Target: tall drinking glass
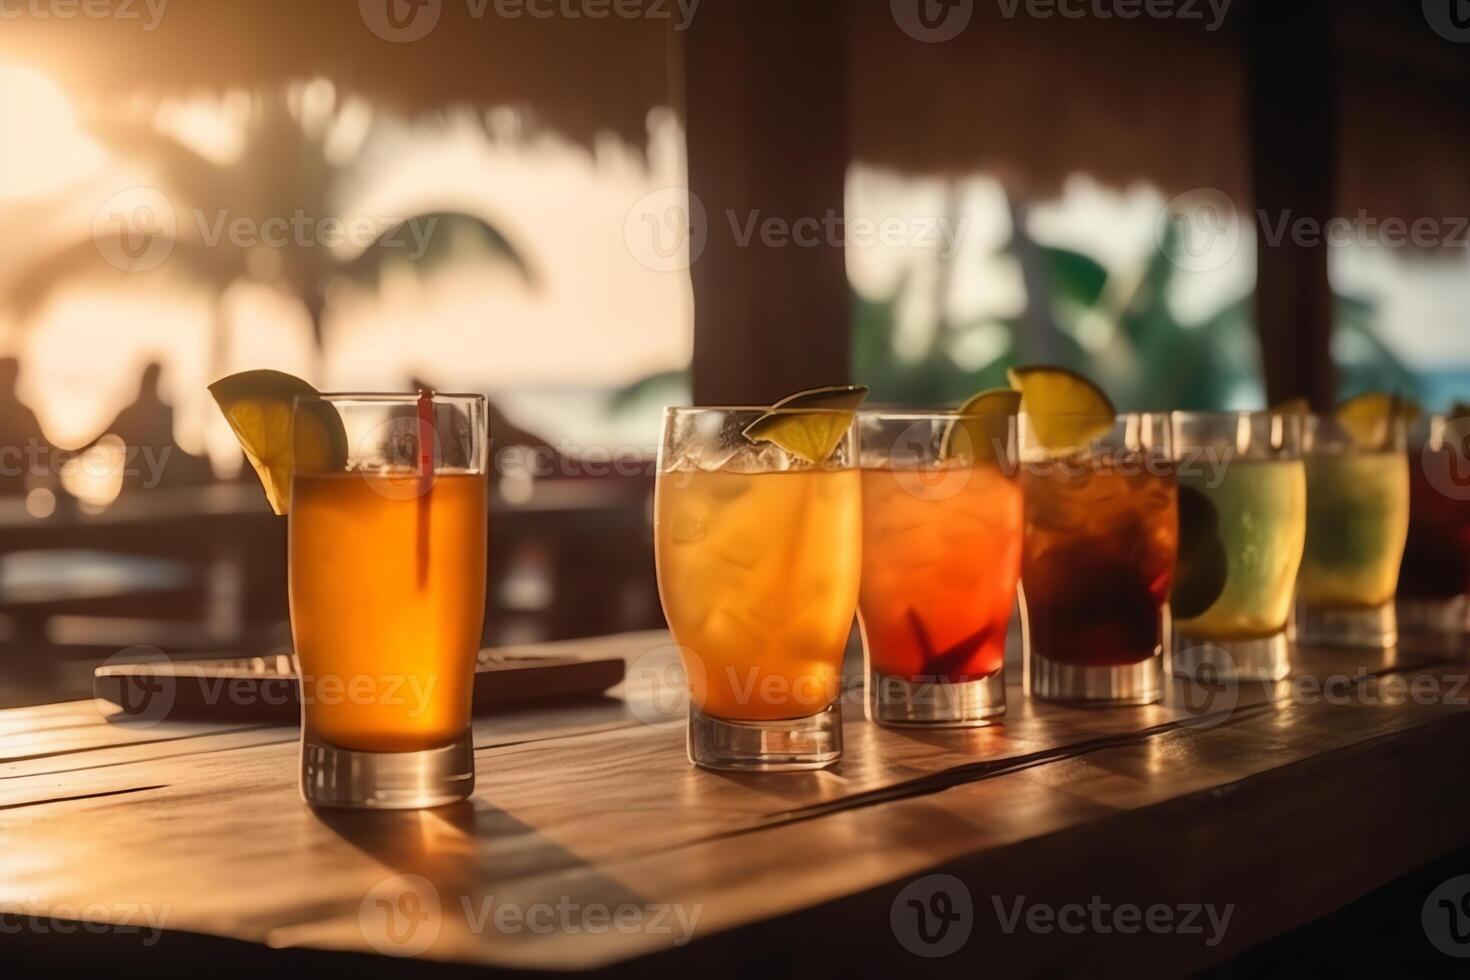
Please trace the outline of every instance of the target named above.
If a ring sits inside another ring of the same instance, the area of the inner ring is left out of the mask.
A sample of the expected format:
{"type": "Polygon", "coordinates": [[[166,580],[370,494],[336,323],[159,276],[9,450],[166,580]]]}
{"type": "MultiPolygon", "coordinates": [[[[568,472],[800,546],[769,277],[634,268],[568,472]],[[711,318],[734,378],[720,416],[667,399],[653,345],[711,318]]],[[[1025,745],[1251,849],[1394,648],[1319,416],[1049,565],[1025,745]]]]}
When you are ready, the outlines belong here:
{"type": "MultiPolygon", "coordinates": [[[[1153,703],[1163,695],[1162,663],[1168,628],[1168,602],[1178,553],[1177,488],[1169,416],[1155,413],[1124,414],[1112,419],[1078,419],[1064,427],[1076,433],[1091,433],[1081,444],[1058,450],[1037,436],[1036,420],[1023,413],[1020,419],[1021,478],[1026,504],[1022,583],[1025,617],[1026,684],[1034,696],[1053,701],[1126,705],[1153,703]]],[[[1048,416],[1050,426],[1056,427],[1060,417],[1048,416]]]]}
{"type": "Polygon", "coordinates": [[[1264,412],[1177,412],[1173,414],[1175,451],[1179,467],[1181,552],[1172,598],[1175,672],[1191,677],[1207,663],[1219,676],[1279,680],[1289,672],[1287,629],[1306,534],[1307,494],[1305,470],[1301,458],[1302,416],[1264,412]]]}
{"type": "Polygon", "coordinates": [[[982,724],[1005,711],[1004,649],[1020,572],[1022,536],[1022,492],[1016,476],[1016,424],[1013,416],[963,416],[954,413],[858,414],[863,513],[863,567],[859,606],[867,662],[869,719],[881,724],[901,727],[966,726],[982,724]]]}
{"type": "Polygon", "coordinates": [[[467,798],[474,786],[471,722],[472,679],[483,626],[487,546],[485,401],[481,395],[329,395],[296,401],[294,427],[296,448],[288,531],[290,612],[303,700],[301,781],[306,802],[324,806],[399,808],[435,806],[467,798]]]}
{"type": "Polygon", "coordinates": [[[1406,431],[1402,420],[1386,420],[1384,437],[1369,447],[1331,415],[1311,415],[1305,419],[1304,450],[1309,505],[1304,556],[1297,584],[1296,635],[1301,643],[1376,648],[1394,646],[1398,634],[1394,600],[1409,524],[1409,467],[1406,452],[1406,431]]]}
{"type": "Polygon", "coordinates": [[[1470,629],[1470,498],[1470,418],[1438,415],[1420,417],[1409,434],[1410,517],[1407,542],[1398,584],[1397,613],[1402,630],[1423,633],[1460,633],[1470,629]]]}
{"type": "MultiPolygon", "coordinates": [[[[665,414],[656,483],[655,540],[659,590],[666,619],[681,650],[691,694],[687,747],[692,763],[715,769],[752,770],[816,769],[837,761],[842,751],[840,705],[841,667],[857,601],[861,558],[861,489],[850,428],[828,458],[814,464],[769,442],[753,443],[743,431],[768,411],[760,408],[674,408],[665,414]]],[[[833,412],[847,425],[851,415],[833,412]]]]}

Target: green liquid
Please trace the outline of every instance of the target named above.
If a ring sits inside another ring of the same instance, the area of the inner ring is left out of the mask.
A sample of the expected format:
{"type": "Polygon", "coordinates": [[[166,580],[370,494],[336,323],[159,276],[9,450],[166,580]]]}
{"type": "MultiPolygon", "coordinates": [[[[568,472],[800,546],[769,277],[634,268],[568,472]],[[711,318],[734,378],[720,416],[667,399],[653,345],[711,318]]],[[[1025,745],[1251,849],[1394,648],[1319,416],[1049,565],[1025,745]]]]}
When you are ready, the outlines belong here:
{"type": "Polygon", "coordinates": [[[1285,629],[1307,530],[1307,479],[1302,461],[1247,460],[1228,463],[1222,472],[1180,473],[1180,487],[1193,487],[1205,495],[1218,513],[1218,532],[1226,555],[1228,571],[1223,593],[1202,615],[1177,621],[1179,631],[1193,635],[1229,639],[1273,636],[1285,629]]]}
{"type": "Polygon", "coordinates": [[[1405,453],[1363,453],[1347,455],[1310,457],[1306,462],[1309,505],[1305,554],[1298,582],[1298,596],[1310,605],[1333,608],[1375,608],[1393,599],[1409,523],[1409,474],[1405,453]]]}

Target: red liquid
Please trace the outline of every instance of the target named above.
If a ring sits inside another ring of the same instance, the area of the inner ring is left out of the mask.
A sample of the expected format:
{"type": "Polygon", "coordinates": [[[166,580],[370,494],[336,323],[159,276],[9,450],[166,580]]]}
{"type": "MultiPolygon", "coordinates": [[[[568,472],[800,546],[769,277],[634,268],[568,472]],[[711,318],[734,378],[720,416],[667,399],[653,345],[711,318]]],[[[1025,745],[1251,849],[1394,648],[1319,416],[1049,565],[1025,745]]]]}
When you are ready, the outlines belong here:
{"type": "Polygon", "coordinates": [[[1412,599],[1449,599],[1470,590],[1470,501],[1443,492],[1440,488],[1458,488],[1453,467],[1464,464],[1450,448],[1410,456],[1410,525],[1398,586],[1399,596],[1412,599]]]}
{"type": "Polygon", "coordinates": [[[871,669],[878,674],[901,677],[910,682],[979,680],[1000,670],[1019,575],[1022,534],[1022,494],[1017,482],[992,465],[920,472],[869,468],[862,472],[864,538],[859,614],[871,669]]]}

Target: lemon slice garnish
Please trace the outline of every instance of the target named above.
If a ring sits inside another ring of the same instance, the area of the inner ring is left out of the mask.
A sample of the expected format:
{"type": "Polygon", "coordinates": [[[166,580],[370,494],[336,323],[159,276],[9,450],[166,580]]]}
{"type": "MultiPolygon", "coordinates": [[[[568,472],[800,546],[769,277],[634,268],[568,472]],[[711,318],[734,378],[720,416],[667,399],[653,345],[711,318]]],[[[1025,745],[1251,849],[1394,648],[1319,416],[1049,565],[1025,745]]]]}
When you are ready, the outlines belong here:
{"type": "Polygon", "coordinates": [[[1069,369],[1053,366],[1032,366],[1009,369],[1008,376],[1011,386],[1022,394],[1022,408],[1027,414],[1036,439],[1049,451],[1060,451],[1084,447],[1091,440],[1107,433],[1113,427],[1117,413],[1106,394],[1089,379],[1069,369]]]}
{"type": "Polygon", "coordinates": [[[849,385],[819,388],[793,394],[774,404],[767,413],[748,425],[743,431],[744,436],[754,442],[769,442],[811,463],[818,464],[826,460],[836,448],[850,427],[856,410],[868,393],[868,386],[849,385]]]}
{"type": "Polygon", "coordinates": [[[270,370],[256,370],[230,375],[208,386],[253,468],[257,472],[273,511],[280,516],[288,513],[292,474],[299,468],[322,472],[346,461],[347,437],[340,417],[330,403],[320,402],[320,409],[301,413],[301,431],[294,431],[293,414],[296,397],[319,398],[319,393],[308,383],[287,373],[270,370]]]}
{"type": "Polygon", "coordinates": [[[1412,422],[1421,412],[1416,403],[1395,394],[1380,392],[1367,392],[1341,403],[1335,410],[1334,414],[1338,422],[1358,446],[1368,449],[1384,448],[1389,444],[1394,421],[1412,422]]]}
{"type": "Polygon", "coordinates": [[[1009,388],[985,390],[973,396],[958,409],[959,418],[950,423],[941,440],[940,455],[943,459],[969,459],[975,461],[995,461],[998,457],[996,446],[1008,440],[1009,420],[1019,412],[1022,399],[1021,392],[1009,388]]]}

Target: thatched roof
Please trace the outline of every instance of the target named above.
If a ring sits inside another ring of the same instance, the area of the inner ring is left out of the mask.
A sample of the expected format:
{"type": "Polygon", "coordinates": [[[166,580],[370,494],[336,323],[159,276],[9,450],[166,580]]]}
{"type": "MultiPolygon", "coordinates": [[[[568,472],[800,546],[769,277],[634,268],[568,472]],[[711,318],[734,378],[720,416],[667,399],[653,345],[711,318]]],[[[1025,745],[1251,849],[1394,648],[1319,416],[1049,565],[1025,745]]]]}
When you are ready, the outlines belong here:
{"type": "Polygon", "coordinates": [[[398,5],[422,18],[401,34],[385,22],[368,24],[391,0],[171,0],[151,30],[147,2],[128,4],[138,19],[27,17],[6,19],[0,32],[0,59],[36,66],[76,95],[122,95],[134,90],[176,93],[199,89],[253,88],[320,75],[378,103],[408,111],[440,109],[460,104],[526,106],[539,124],[589,146],[601,133],[612,133],[639,147],[645,142],[648,109],[667,102],[667,40],[670,22],[656,19],[503,17],[496,1],[432,0],[424,6],[398,5]],[[432,22],[433,27],[416,40],[395,42],[378,35],[413,37],[432,22]]]}
{"type": "Polygon", "coordinates": [[[1158,21],[1004,17],[998,5],[976,3],[967,29],[944,43],[920,43],[907,38],[886,13],[866,6],[855,20],[852,63],[854,152],[860,159],[906,171],[989,172],[1002,178],[1020,196],[1051,196],[1067,177],[1082,170],[1117,187],[1145,180],[1175,191],[1214,186],[1238,198],[1248,186],[1240,38],[1229,21],[1221,31],[1158,21]]]}
{"type": "MultiPolygon", "coordinates": [[[[831,17],[833,43],[849,46],[852,153],[857,159],[911,173],[991,173],[1020,197],[1048,197],[1073,173],[1086,172],[1115,187],[1145,180],[1174,193],[1198,187],[1218,187],[1244,206],[1249,202],[1243,2],[1232,4],[1220,29],[1208,30],[1209,4],[1195,4],[1204,20],[1034,17],[976,0],[964,31],[941,43],[922,43],[903,33],[888,2],[852,2],[844,25],[825,4],[802,1],[791,15],[831,17]]],[[[395,32],[362,12],[388,7],[386,0],[172,0],[155,29],[146,31],[147,4],[134,4],[139,20],[25,17],[6,21],[0,33],[0,59],[35,64],[77,95],[257,86],[320,75],[387,106],[414,112],[463,104],[524,106],[535,124],[587,145],[606,132],[643,146],[649,109],[681,103],[679,4],[643,4],[670,17],[534,17],[523,4],[442,0],[398,8],[437,18],[420,39],[397,44],[378,35],[395,32]]],[[[1470,46],[1442,39],[1427,25],[1417,4],[1388,0],[1342,0],[1333,4],[1340,84],[1339,212],[1408,217],[1470,214],[1470,112],[1470,46]]],[[[752,50],[756,70],[781,71],[752,50]]],[[[401,36],[414,36],[427,21],[415,21],[401,36]]],[[[773,0],[702,0],[703,4],[773,0]]]]}

